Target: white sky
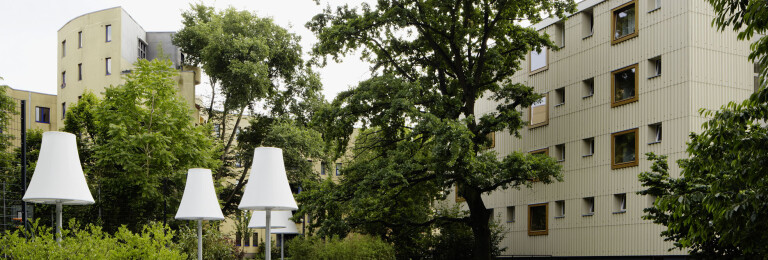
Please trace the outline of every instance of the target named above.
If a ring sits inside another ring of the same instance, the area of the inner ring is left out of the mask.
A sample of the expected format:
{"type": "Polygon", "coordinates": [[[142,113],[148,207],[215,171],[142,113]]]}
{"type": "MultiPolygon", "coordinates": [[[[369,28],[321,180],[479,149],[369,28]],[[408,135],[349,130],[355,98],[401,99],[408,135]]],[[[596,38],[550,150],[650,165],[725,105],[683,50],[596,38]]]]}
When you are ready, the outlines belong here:
{"type": "MultiPolygon", "coordinates": [[[[129,1],[107,0],[0,0],[0,77],[4,78],[0,83],[14,88],[52,94],[56,94],[57,67],[57,31],[68,21],[83,14],[121,5],[146,31],[177,31],[181,29],[181,12],[190,8],[189,4],[197,1],[185,0],[133,0],[129,1]]],[[[336,6],[347,2],[357,7],[361,1],[351,0],[322,0],[320,7],[312,0],[206,0],[202,3],[221,9],[231,6],[239,10],[248,10],[256,13],[262,17],[272,17],[276,23],[301,36],[301,45],[306,54],[317,38],[303,25],[328,4],[336,6]]],[[[327,66],[319,70],[323,84],[323,92],[327,100],[331,100],[340,92],[346,90],[369,77],[369,64],[359,60],[359,56],[345,58],[342,63],[329,62],[327,66]]],[[[198,87],[197,93],[205,95],[210,90],[205,81],[198,87]]]]}

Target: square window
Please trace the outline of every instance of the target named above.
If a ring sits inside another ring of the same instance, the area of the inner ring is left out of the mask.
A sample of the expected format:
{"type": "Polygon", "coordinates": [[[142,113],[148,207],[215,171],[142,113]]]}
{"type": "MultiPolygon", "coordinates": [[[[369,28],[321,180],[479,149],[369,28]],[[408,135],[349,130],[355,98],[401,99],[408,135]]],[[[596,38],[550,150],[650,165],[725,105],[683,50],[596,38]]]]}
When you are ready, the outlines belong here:
{"type": "Polygon", "coordinates": [[[111,58],[107,58],[106,57],[105,62],[106,75],[111,75],[112,71],[112,67],[111,58]]]}
{"type": "Polygon", "coordinates": [[[638,151],[638,142],[637,138],[638,132],[638,128],[615,133],[611,135],[612,141],[612,169],[617,169],[627,167],[638,166],[638,161],[637,157],[638,151]]]}
{"type": "Polygon", "coordinates": [[[625,213],[626,211],[626,193],[622,193],[620,194],[615,194],[614,197],[614,213],[625,213]]]}
{"type": "Polygon", "coordinates": [[[595,142],[594,138],[586,138],[588,139],[583,139],[583,157],[591,156],[594,155],[595,147],[595,142]]]}
{"type": "Polygon", "coordinates": [[[648,5],[648,12],[652,12],[660,8],[661,6],[661,0],[646,0],[648,5]]]}
{"type": "Polygon", "coordinates": [[[532,74],[542,71],[546,70],[548,67],[548,58],[549,50],[545,47],[541,47],[541,51],[532,50],[530,53],[529,66],[530,68],[529,73],[532,74]]]}
{"type": "Polygon", "coordinates": [[[651,144],[660,143],[662,140],[662,125],[661,123],[657,123],[655,124],[649,125],[648,130],[648,143],[651,144]]]}
{"type": "Polygon", "coordinates": [[[661,66],[661,56],[657,56],[648,60],[648,70],[649,74],[648,77],[651,78],[661,76],[661,71],[662,73],[661,66]]]}
{"type": "Polygon", "coordinates": [[[534,204],[528,206],[529,215],[528,222],[528,236],[541,235],[548,235],[548,203],[542,203],[540,204],[534,204]]]}
{"type": "Polygon", "coordinates": [[[508,223],[511,222],[515,222],[516,219],[515,214],[515,206],[509,206],[507,207],[506,208],[506,220],[508,223]]]}
{"type": "Polygon", "coordinates": [[[112,27],[111,25],[107,25],[105,26],[106,42],[111,42],[112,38],[111,36],[112,34],[112,27]]]}
{"type": "Polygon", "coordinates": [[[638,99],[638,80],[636,76],[638,66],[635,64],[612,72],[611,81],[612,100],[611,106],[614,107],[637,101],[638,99]]]}
{"type": "Polygon", "coordinates": [[[342,163],[336,163],[336,165],[335,172],[336,176],[340,176],[341,175],[341,171],[342,163]]]}
{"type": "Polygon", "coordinates": [[[565,216],[565,202],[564,200],[560,200],[555,202],[556,211],[556,215],[555,218],[564,218],[565,216]]]}
{"type": "Polygon", "coordinates": [[[50,121],[50,108],[46,107],[36,107],[36,122],[41,123],[49,123],[50,121]]]}
{"type": "Polygon", "coordinates": [[[81,31],[79,32],[78,33],[78,48],[82,48],[83,46],[82,42],[83,32],[81,31]]]}
{"type": "Polygon", "coordinates": [[[564,161],[565,161],[566,155],[565,144],[560,144],[555,146],[556,159],[561,162],[564,161]]]}
{"type": "Polygon", "coordinates": [[[592,97],[594,94],[594,78],[590,78],[582,81],[582,97],[585,98],[592,97]]]}
{"type": "Polygon", "coordinates": [[[537,101],[532,104],[529,108],[529,127],[533,128],[549,124],[548,123],[548,94],[544,94],[544,96],[537,101]]]}
{"type": "Polygon", "coordinates": [[[594,32],[594,18],[593,9],[590,9],[582,11],[582,31],[583,39],[585,39],[592,36],[594,32]]]}
{"type": "Polygon", "coordinates": [[[555,90],[555,98],[554,103],[555,101],[555,107],[560,106],[565,104],[566,96],[565,87],[563,87],[555,90]]]}
{"type": "Polygon", "coordinates": [[[636,0],[634,0],[613,9],[612,12],[612,28],[613,34],[611,39],[613,45],[635,37],[638,35],[637,28],[637,15],[636,0]]]}
{"type": "Polygon", "coordinates": [[[583,204],[584,210],[583,208],[584,213],[583,216],[590,216],[594,215],[595,209],[595,201],[594,197],[587,197],[583,199],[583,204]]]}

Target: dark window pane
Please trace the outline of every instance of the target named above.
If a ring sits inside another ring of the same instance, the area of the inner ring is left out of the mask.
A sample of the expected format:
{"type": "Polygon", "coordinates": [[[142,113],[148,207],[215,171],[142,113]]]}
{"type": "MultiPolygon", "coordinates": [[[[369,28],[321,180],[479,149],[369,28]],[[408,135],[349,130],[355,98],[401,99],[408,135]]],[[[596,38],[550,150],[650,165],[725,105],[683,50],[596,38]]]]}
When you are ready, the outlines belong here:
{"type": "Polygon", "coordinates": [[[635,161],[636,160],[635,141],[635,132],[631,132],[624,134],[615,136],[615,144],[614,153],[615,151],[614,159],[616,164],[635,161]]]}
{"type": "Polygon", "coordinates": [[[534,206],[536,207],[531,207],[531,220],[530,227],[531,231],[542,231],[547,229],[546,220],[547,222],[546,210],[546,206],[534,206]]]}
{"type": "Polygon", "coordinates": [[[635,32],[635,5],[633,4],[618,10],[614,12],[615,26],[614,40],[619,39],[627,35],[631,34],[635,32]]]}
{"type": "Polygon", "coordinates": [[[616,102],[631,98],[636,95],[635,90],[635,68],[634,68],[623,71],[614,74],[615,92],[614,102],[616,102]]]}

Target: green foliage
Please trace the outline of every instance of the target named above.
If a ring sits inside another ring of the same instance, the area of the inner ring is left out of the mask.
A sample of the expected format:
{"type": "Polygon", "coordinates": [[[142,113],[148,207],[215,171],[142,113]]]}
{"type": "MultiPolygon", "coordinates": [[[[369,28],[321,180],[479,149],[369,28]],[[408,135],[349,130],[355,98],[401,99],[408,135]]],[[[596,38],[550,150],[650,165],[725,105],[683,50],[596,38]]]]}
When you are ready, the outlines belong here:
{"type": "Polygon", "coordinates": [[[760,38],[751,43],[751,52],[748,58],[758,64],[762,64],[760,67],[761,80],[764,84],[764,78],[768,71],[768,66],[764,66],[768,63],[768,37],[765,37],[768,26],[768,7],[765,3],[760,1],[740,0],[707,0],[714,9],[717,16],[711,23],[719,30],[732,29],[738,33],[737,39],[742,40],[751,40],[755,35],[760,38]]]}
{"type": "Polygon", "coordinates": [[[288,242],[288,250],[287,255],[290,255],[292,259],[318,260],[353,259],[395,259],[394,252],[392,246],[374,237],[360,235],[341,239],[333,237],[324,240],[317,237],[298,237],[288,242]]]}
{"type": "Polygon", "coordinates": [[[153,223],[143,227],[141,233],[134,233],[122,227],[113,235],[104,232],[100,227],[90,224],[82,228],[73,220],[69,222],[69,228],[62,230],[61,246],[56,241],[54,235],[49,227],[41,226],[36,221],[33,225],[34,238],[27,240],[18,230],[12,233],[7,231],[0,239],[0,246],[5,257],[16,259],[170,259],[187,259],[187,255],[183,253],[172,241],[175,232],[168,227],[157,223],[153,223]]]}
{"type": "MultiPolygon", "coordinates": [[[[9,131],[9,127],[12,121],[11,120],[14,115],[18,114],[16,107],[19,105],[15,100],[7,94],[12,90],[6,85],[0,85],[0,156],[8,155],[4,152],[9,150],[13,136],[9,131]]],[[[0,157],[0,162],[4,162],[9,158],[4,158],[0,157]]]]}
{"type": "MultiPolygon", "coordinates": [[[[433,232],[429,234],[424,234],[422,240],[417,243],[420,248],[414,248],[414,255],[421,253],[421,258],[426,259],[469,259],[473,256],[473,252],[472,242],[475,238],[470,227],[466,224],[447,221],[438,221],[433,226],[433,232]]],[[[499,248],[499,244],[503,238],[504,231],[502,227],[499,223],[492,221],[490,226],[491,230],[491,239],[493,247],[491,254],[495,257],[501,255],[505,248],[499,248]]],[[[454,216],[458,216],[467,215],[457,206],[452,207],[438,208],[439,215],[454,216]]]]}
{"type": "MultiPolygon", "coordinates": [[[[243,255],[241,248],[234,245],[234,243],[218,230],[219,227],[211,222],[203,224],[203,259],[210,259],[229,260],[242,259],[243,255]]],[[[196,222],[190,222],[190,224],[181,226],[179,231],[178,240],[178,244],[181,251],[188,255],[190,260],[197,259],[197,231],[196,222]]]]}
{"type": "Polygon", "coordinates": [[[81,157],[91,190],[100,194],[95,205],[81,208],[90,216],[101,216],[102,219],[90,217],[93,221],[103,221],[105,231],[114,232],[119,225],[125,225],[132,231],[152,220],[163,220],[172,217],[182,195],[186,173],[189,168],[205,168],[216,169],[219,164],[212,140],[206,127],[194,126],[190,118],[190,112],[185,102],[176,92],[175,70],[171,68],[170,61],[154,61],[139,60],[130,74],[125,75],[125,84],[106,89],[104,100],[100,101],[88,94],[67,113],[64,129],[78,135],[81,157]]]}
{"type": "Polygon", "coordinates": [[[438,220],[449,220],[469,224],[474,236],[473,259],[490,259],[492,247],[489,213],[481,196],[499,189],[526,187],[535,179],[544,184],[559,180],[559,167],[552,158],[535,157],[520,153],[501,156],[485,149],[490,141],[487,134],[506,132],[516,136],[525,123],[521,116],[521,108],[529,106],[541,96],[525,85],[509,83],[506,79],[522,68],[521,63],[529,52],[544,47],[558,49],[548,36],[517,22],[524,19],[534,23],[541,21],[543,15],[564,17],[566,12],[576,11],[572,0],[502,1],[465,0],[461,1],[402,1],[380,0],[375,7],[365,4],[353,9],[346,5],[333,9],[329,7],[305,25],[320,39],[312,49],[317,64],[326,64],[328,58],[336,60],[357,50],[362,51],[363,59],[373,64],[374,77],[361,83],[351,90],[340,93],[329,108],[314,115],[322,124],[325,139],[335,142],[338,156],[345,150],[357,124],[368,130],[361,133],[354,147],[354,159],[344,170],[345,176],[336,191],[320,190],[311,192],[301,200],[302,205],[316,203],[318,212],[307,212],[314,216],[323,214],[322,205],[342,205],[342,218],[351,229],[392,238],[404,236],[419,227],[425,227],[438,220]],[[432,212],[431,203],[444,198],[456,185],[468,204],[469,216],[457,218],[437,215],[432,212]],[[476,113],[477,102],[496,102],[495,110],[482,114],[476,113]],[[329,200],[315,200],[330,196],[329,200]]]}

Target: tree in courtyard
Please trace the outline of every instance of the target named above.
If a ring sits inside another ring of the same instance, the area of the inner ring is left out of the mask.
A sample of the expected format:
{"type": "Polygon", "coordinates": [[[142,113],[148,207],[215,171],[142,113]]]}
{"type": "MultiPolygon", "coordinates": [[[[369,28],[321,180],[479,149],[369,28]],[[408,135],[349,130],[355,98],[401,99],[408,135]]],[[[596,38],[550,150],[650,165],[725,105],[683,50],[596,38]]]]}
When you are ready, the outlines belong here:
{"type": "MultiPolygon", "coordinates": [[[[265,104],[271,118],[286,114],[300,125],[306,125],[312,114],[313,108],[323,98],[319,95],[320,85],[318,76],[303,60],[298,36],[275,24],[271,18],[262,18],[251,12],[237,10],[230,8],[218,11],[213,8],[200,4],[193,4],[190,9],[182,14],[184,28],[175,35],[173,41],[186,55],[185,62],[191,65],[200,66],[211,79],[213,95],[208,111],[209,122],[215,122],[220,126],[221,160],[225,162],[215,173],[215,179],[233,178],[240,181],[226,188],[221,193],[225,214],[231,213],[244,186],[250,160],[247,155],[252,154],[252,150],[242,150],[243,146],[237,146],[235,141],[237,130],[228,135],[227,129],[237,129],[246,110],[255,111],[258,102],[265,104]],[[214,111],[214,96],[220,92],[223,97],[223,111],[214,111]],[[231,167],[237,159],[245,163],[242,170],[231,167]],[[229,119],[233,111],[236,115],[234,125],[230,126],[229,119]]],[[[255,131],[266,133],[266,128],[255,131]]]]}
{"type": "Polygon", "coordinates": [[[122,224],[134,230],[153,220],[162,221],[171,218],[175,212],[183,191],[185,176],[189,168],[217,168],[219,163],[208,127],[193,125],[185,100],[176,93],[175,71],[168,60],[138,60],[132,72],[126,75],[124,85],[107,88],[102,101],[89,94],[67,112],[64,129],[78,135],[81,157],[89,183],[97,201],[90,209],[90,216],[100,216],[106,230],[114,231],[122,224]]]}
{"type": "MultiPolygon", "coordinates": [[[[304,197],[301,204],[324,203],[316,200],[336,194],[328,200],[340,201],[351,208],[341,216],[351,228],[363,232],[372,232],[385,237],[411,227],[426,226],[439,221],[462,223],[470,227],[475,238],[472,246],[474,259],[490,259],[492,252],[490,215],[482,196],[500,189],[530,187],[537,180],[539,185],[559,180],[559,167],[553,159],[516,152],[501,156],[487,148],[492,140],[487,135],[504,131],[516,137],[525,123],[521,116],[521,108],[529,106],[541,96],[525,85],[505,81],[521,68],[521,63],[528,52],[545,48],[558,49],[548,36],[520,23],[523,19],[537,24],[544,15],[562,17],[576,8],[572,0],[500,1],[469,0],[451,1],[379,0],[375,8],[363,3],[359,9],[343,6],[333,10],[329,8],[314,17],[306,26],[317,35],[319,41],[312,50],[319,63],[324,65],[329,57],[335,60],[356,50],[362,50],[363,59],[373,64],[374,77],[343,93],[334,100],[332,109],[315,115],[326,122],[324,136],[337,142],[337,153],[344,150],[357,123],[367,130],[361,133],[354,149],[354,160],[343,171],[345,175],[337,192],[323,191],[304,197]],[[444,199],[452,187],[458,187],[458,193],[467,200],[468,215],[461,217],[441,215],[433,211],[432,202],[444,199]],[[477,114],[476,105],[486,99],[496,103],[495,111],[483,114],[477,114]]],[[[312,215],[323,215],[322,210],[312,215]]]]}
{"type": "MultiPolygon", "coordinates": [[[[661,234],[666,240],[674,242],[676,248],[689,250],[693,254],[711,258],[743,256],[747,258],[764,258],[768,253],[768,235],[764,231],[768,226],[768,199],[768,167],[768,129],[765,123],[768,119],[768,92],[764,86],[742,102],[731,102],[717,111],[701,111],[702,115],[711,119],[703,124],[703,132],[691,135],[687,150],[690,158],[677,161],[681,171],[679,179],[670,177],[666,157],[651,154],[649,158],[655,162],[650,172],[642,173],[639,177],[646,189],[640,193],[656,196],[654,207],[646,209],[646,218],[667,227],[661,234]]],[[[768,11],[764,2],[740,0],[708,0],[718,15],[712,23],[720,30],[732,29],[738,32],[738,39],[749,40],[755,35],[764,35],[768,26],[768,11]]],[[[759,64],[765,64],[768,51],[768,38],[762,36],[750,46],[752,50],[749,58],[759,64]]],[[[763,76],[766,72],[765,66],[761,66],[763,76]]]]}

